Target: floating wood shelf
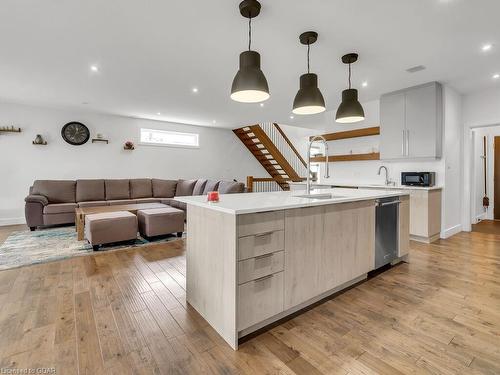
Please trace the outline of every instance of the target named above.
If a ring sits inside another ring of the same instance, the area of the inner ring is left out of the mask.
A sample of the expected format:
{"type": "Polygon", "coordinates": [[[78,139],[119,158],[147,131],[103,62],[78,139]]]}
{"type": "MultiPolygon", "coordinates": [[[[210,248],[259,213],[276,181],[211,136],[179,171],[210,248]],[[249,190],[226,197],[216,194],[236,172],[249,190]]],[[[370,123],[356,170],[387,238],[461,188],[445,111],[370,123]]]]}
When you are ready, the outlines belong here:
{"type": "MultiPolygon", "coordinates": [[[[339,162],[352,161],[375,160],[380,160],[380,153],[367,153],[365,154],[355,154],[339,155],[335,155],[329,156],[329,162],[339,162]]],[[[326,162],[326,156],[319,156],[317,157],[312,157],[310,162],[326,162]]]]}
{"type": "MultiPolygon", "coordinates": [[[[364,128],[347,131],[339,132],[325,134],[321,135],[328,141],[338,140],[369,136],[380,135],[380,127],[371,127],[369,128],[364,128]]],[[[310,141],[311,139],[314,137],[310,137],[310,141]]]]}

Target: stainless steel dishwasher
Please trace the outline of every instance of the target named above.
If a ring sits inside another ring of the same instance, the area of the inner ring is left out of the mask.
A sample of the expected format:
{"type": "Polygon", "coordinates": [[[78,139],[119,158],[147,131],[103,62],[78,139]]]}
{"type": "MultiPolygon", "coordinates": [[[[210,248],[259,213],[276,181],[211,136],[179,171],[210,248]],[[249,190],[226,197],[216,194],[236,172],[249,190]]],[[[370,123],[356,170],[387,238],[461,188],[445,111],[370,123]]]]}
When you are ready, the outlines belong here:
{"type": "Polygon", "coordinates": [[[375,269],[379,268],[395,260],[398,256],[398,239],[399,229],[398,225],[399,207],[400,202],[399,197],[392,197],[390,198],[381,198],[376,201],[376,233],[375,256],[375,269]]]}

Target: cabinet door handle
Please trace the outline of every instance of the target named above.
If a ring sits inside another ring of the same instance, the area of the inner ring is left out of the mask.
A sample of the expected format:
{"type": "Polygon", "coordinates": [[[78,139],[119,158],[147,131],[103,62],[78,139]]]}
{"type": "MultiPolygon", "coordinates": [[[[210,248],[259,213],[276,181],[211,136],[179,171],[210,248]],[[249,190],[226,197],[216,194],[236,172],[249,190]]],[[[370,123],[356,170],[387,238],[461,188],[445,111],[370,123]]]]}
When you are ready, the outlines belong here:
{"type": "Polygon", "coordinates": [[[275,275],[274,274],[270,274],[270,275],[265,276],[254,280],[254,283],[260,282],[271,278],[275,275]]]}
{"type": "Polygon", "coordinates": [[[268,253],[270,254],[266,254],[258,256],[257,256],[253,259],[258,260],[259,260],[271,257],[273,256],[273,253],[268,253]]]}
{"type": "Polygon", "coordinates": [[[403,128],[402,133],[402,143],[401,141],[402,149],[402,156],[405,156],[406,155],[405,148],[405,131],[403,128]]]}
{"type": "Polygon", "coordinates": [[[409,144],[410,130],[408,130],[410,129],[406,130],[406,155],[409,156],[409,144]]]}
{"type": "Polygon", "coordinates": [[[273,231],[268,231],[270,232],[259,233],[261,234],[256,234],[255,237],[263,237],[269,235],[273,233],[273,231]]]}

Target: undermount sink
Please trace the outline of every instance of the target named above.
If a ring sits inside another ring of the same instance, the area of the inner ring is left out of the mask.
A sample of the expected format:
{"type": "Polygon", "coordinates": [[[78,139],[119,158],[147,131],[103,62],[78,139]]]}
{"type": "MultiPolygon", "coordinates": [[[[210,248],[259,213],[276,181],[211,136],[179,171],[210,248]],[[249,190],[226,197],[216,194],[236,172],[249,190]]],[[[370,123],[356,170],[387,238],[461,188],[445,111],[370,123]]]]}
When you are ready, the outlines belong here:
{"type": "Polygon", "coordinates": [[[323,194],[315,194],[313,193],[311,194],[297,195],[293,197],[301,198],[316,199],[328,199],[337,198],[341,198],[344,196],[339,196],[335,195],[335,196],[329,193],[323,194]]]}

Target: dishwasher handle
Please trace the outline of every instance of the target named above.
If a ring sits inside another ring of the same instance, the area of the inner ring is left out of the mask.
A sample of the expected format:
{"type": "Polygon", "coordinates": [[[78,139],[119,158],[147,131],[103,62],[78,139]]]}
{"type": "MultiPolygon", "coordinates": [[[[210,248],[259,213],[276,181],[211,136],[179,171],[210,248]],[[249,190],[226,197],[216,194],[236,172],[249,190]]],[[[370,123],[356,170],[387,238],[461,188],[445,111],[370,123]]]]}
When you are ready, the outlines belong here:
{"type": "Polygon", "coordinates": [[[376,202],[376,206],[378,207],[382,207],[392,205],[397,205],[401,203],[401,201],[400,200],[396,200],[387,202],[382,202],[378,200],[376,202]]]}

